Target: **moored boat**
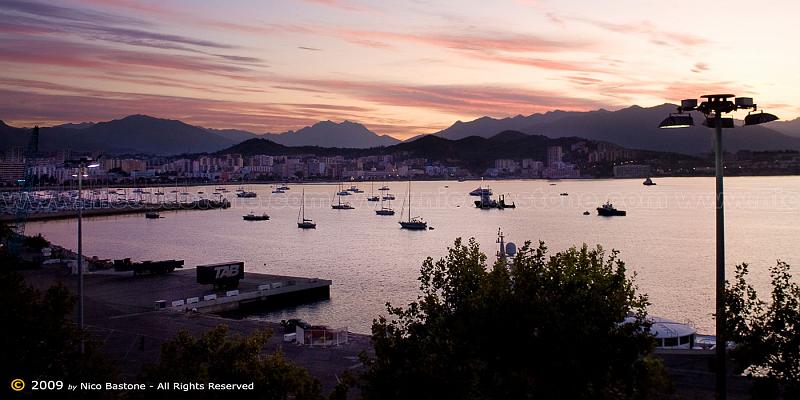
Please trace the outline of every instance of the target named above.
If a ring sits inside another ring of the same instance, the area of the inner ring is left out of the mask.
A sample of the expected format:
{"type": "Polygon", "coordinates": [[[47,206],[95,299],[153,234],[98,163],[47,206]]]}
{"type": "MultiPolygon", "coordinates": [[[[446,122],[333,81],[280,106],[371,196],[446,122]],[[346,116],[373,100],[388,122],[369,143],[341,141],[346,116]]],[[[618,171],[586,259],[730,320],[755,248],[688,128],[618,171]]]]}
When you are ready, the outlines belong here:
{"type": "Polygon", "coordinates": [[[599,216],[626,216],[626,211],[616,209],[610,202],[606,202],[605,204],[600,207],[597,207],[596,209],[599,216]]]}
{"type": "Polygon", "coordinates": [[[245,215],[243,216],[243,220],[248,221],[260,221],[269,220],[270,218],[266,213],[260,214],[262,215],[257,215],[253,212],[252,211],[245,215]]]}

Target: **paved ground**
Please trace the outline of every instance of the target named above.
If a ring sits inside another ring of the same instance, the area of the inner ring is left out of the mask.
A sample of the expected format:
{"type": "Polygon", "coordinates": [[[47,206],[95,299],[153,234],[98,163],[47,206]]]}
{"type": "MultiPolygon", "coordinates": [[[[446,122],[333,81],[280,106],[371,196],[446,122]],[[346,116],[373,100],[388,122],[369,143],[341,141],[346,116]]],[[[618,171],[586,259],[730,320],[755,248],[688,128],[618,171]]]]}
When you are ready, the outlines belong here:
{"type": "MultiPolygon", "coordinates": [[[[210,286],[195,287],[193,271],[175,272],[173,277],[157,276],[121,276],[117,274],[89,274],[85,276],[85,322],[93,336],[102,343],[103,351],[119,362],[122,380],[132,382],[144,364],[158,361],[161,343],[174,337],[183,329],[197,336],[221,324],[227,324],[231,332],[247,334],[260,329],[271,329],[275,334],[269,341],[266,350],[271,351],[281,348],[287,358],[306,369],[323,384],[326,393],[337,383],[337,375],[346,370],[359,367],[358,354],[363,351],[372,352],[369,338],[364,335],[350,334],[348,344],[328,347],[312,347],[283,342],[283,330],[279,324],[245,319],[229,319],[210,314],[155,311],[153,307],[155,299],[171,299],[170,294],[174,294],[175,298],[187,298],[184,289],[201,296],[212,292],[210,286]]],[[[23,272],[27,281],[39,289],[45,289],[59,280],[75,291],[75,277],[68,275],[58,266],[23,272]]],[[[242,285],[242,289],[255,288],[264,279],[287,280],[285,276],[261,275],[251,274],[242,285]]]]}

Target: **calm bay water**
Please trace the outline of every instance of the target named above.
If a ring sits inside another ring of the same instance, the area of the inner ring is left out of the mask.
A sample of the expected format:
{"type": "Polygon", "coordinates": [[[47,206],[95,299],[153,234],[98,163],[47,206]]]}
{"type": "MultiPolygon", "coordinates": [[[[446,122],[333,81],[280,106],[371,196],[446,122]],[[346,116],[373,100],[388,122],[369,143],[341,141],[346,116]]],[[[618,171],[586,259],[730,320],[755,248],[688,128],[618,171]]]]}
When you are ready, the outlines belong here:
{"type": "MultiPolygon", "coordinates": [[[[376,203],[366,202],[371,186],[367,183],[358,184],[365,193],[345,197],[356,210],[333,210],[329,207],[337,185],[294,185],[284,194],[272,194],[270,185],[253,185],[246,188],[259,193],[256,199],[237,199],[232,191],[237,187],[228,186],[233,207],[226,210],[167,212],[158,220],[146,220],[142,214],[84,219],[84,254],[108,258],[130,257],[135,260],[185,259],[187,267],[242,259],[248,271],[332,279],[331,299],[260,316],[271,321],[295,317],[367,334],[373,317],[385,313],[385,302],[403,305],[417,297],[419,267],[427,256],[441,258],[456,237],[475,237],[493,262],[497,229],[502,227],[507,239],[520,245],[526,240],[544,240],[552,252],[584,243],[619,250],[630,271],[635,271],[637,287],[651,297],[650,314],[682,321],[691,320],[701,332],[713,332],[715,248],[713,178],[657,178],[657,186],[644,187],[639,180],[485,181],[496,194],[507,193],[507,201],[514,199],[517,209],[477,210],[469,193],[479,182],[412,182],[412,213],[426,219],[435,230],[404,231],[397,224],[408,184],[404,182],[387,182],[398,199],[392,203],[396,216],[375,216],[376,203]],[[306,216],[318,222],[317,230],[299,230],[296,225],[302,187],[306,193],[306,216]],[[626,217],[599,218],[593,209],[608,200],[629,213],[626,217]],[[269,213],[271,221],[246,222],[240,217],[250,211],[269,213]]],[[[800,270],[800,177],[726,177],[726,234],[728,278],[732,276],[735,263],[751,263],[751,278],[764,297],[768,295],[769,282],[768,269],[780,258],[800,270]]],[[[29,222],[27,233],[42,233],[55,244],[76,248],[76,222],[72,221],[29,222]]],[[[186,190],[211,192],[213,187],[186,190]]]]}

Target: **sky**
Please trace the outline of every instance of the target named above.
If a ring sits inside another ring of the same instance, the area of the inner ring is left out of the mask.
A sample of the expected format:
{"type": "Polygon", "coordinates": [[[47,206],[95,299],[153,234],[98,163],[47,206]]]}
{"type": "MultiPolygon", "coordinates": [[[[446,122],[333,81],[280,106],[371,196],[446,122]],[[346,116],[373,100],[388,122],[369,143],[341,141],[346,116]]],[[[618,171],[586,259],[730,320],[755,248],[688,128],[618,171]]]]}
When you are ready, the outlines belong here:
{"type": "Polygon", "coordinates": [[[635,105],[652,106],[713,93],[726,93],[754,97],[758,106],[787,120],[800,116],[800,56],[798,52],[800,1],[772,1],[762,4],[733,0],[704,2],[702,7],[668,1],[500,0],[492,1],[228,0],[224,1],[68,0],[43,2],[4,0],[0,2],[0,119],[14,126],[50,125],[69,122],[104,121],[138,113],[179,120],[206,127],[243,129],[258,133],[292,131],[322,120],[361,122],[373,131],[402,139],[443,129],[457,120],[524,115],[555,110],[587,111],[602,108],[613,110],[635,105]]]}

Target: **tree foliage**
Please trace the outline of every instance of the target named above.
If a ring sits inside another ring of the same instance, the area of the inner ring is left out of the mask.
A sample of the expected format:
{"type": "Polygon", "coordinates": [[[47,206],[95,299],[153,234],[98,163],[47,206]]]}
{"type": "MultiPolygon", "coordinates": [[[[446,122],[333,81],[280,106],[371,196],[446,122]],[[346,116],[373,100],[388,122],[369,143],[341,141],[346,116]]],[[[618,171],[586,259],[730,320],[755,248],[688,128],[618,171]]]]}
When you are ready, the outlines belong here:
{"type": "MultiPolygon", "coordinates": [[[[255,391],[237,391],[234,397],[239,398],[314,400],[322,399],[320,383],[311,377],[307,370],[297,366],[286,360],[280,351],[264,356],[262,352],[271,334],[270,332],[258,331],[247,336],[229,335],[227,325],[220,325],[197,338],[184,331],[162,345],[160,361],[156,364],[145,366],[140,377],[141,381],[155,385],[160,382],[237,383],[254,383],[255,391]]],[[[200,399],[229,398],[232,393],[224,391],[203,391],[194,393],[192,397],[200,399]]]]}
{"type": "Polygon", "coordinates": [[[365,360],[367,367],[360,384],[365,399],[433,399],[648,398],[667,386],[663,365],[651,356],[655,343],[647,331],[646,313],[647,297],[637,293],[632,280],[627,277],[625,265],[613,251],[608,257],[602,249],[574,248],[549,256],[544,243],[534,248],[529,241],[512,260],[499,260],[491,269],[487,267],[486,258],[472,238],[466,246],[458,238],[446,257],[436,261],[428,257],[421,269],[419,298],[404,308],[386,307],[391,318],[379,317],[371,328],[376,357],[365,360]]]}
{"type": "MultiPolygon", "coordinates": [[[[728,337],[735,343],[735,347],[731,352],[739,372],[744,372],[761,382],[755,387],[764,390],[771,390],[775,396],[783,389],[786,398],[800,398],[800,286],[792,280],[789,264],[779,261],[770,270],[772,290],[769,304],[760,299],[757,292],[746,280],[749,272],[747,263],[736,266],[735,279],[733,283],[727,282],[725,293],[728,337]]],[[[759,396],[766,397],[767,393],[762,392],[759,396]]]]}
{"type": "Polygon", "coordinates": [[[0,363],[1,378],[46,379],[55,379],[67,382],[94,381],[112,381],[116,375],[114,366],[100,354],[95,343],[89,339],[85,332],[80,331],[70,317],[74,309],[75,300],[66,287],[60,284],[52,287],[42,293],[27,285],[19,273],[3,269],[0,273],[0,317],[4,327],[0,330],[0,346],[3,350],[3,363],[0,363]],[[85,344],[85,354],[80,354],[80,343],[83,339],[85,344]]]}

